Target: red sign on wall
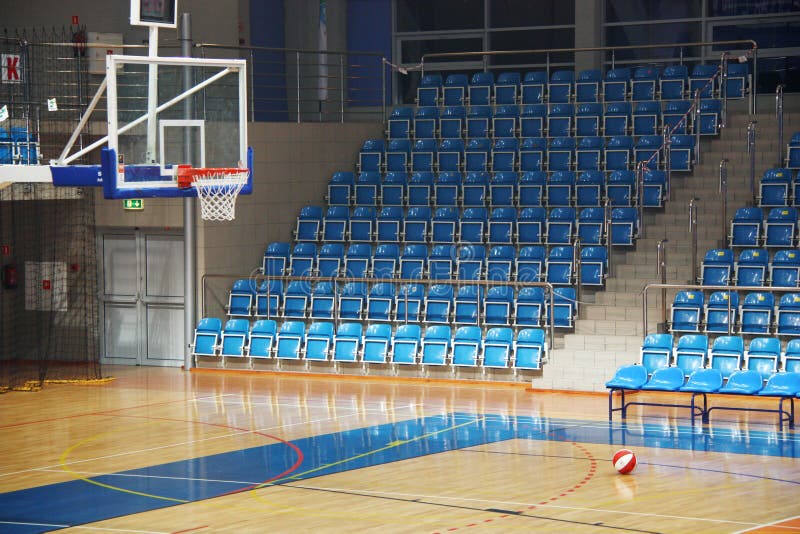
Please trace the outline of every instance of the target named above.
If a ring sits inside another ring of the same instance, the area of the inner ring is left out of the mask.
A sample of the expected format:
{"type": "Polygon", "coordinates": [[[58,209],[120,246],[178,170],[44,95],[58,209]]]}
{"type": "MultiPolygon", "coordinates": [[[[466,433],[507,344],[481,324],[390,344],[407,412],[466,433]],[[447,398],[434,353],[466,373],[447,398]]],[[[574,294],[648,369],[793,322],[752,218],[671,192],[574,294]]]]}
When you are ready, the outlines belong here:
{"type": "Polygon", "coordinates": [[[9,256],[10,254],[10,246],[8,245],[0,245],[0,254],[2,254],[4,256],[9,256]]]}
{"type": "Polygon", "coordinates": [[[51,288],[51,281],[49,280],[42,280],[42,289],[45,290],[50,290],[51,288]]]}
{"type": "Polygon", "coordinates": [[[2,83],[21,83],[22,79],[22,71],[20,61],[21,56],[17,54],[3,54],[0,57],[0,64],[2,83]]]}

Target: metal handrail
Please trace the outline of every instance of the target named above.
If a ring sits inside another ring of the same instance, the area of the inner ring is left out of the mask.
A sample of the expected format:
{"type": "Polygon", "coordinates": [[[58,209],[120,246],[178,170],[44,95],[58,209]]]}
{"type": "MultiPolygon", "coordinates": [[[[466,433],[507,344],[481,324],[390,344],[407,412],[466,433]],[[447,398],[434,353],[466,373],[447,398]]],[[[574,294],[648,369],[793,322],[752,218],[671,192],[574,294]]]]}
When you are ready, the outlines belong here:
{"type": "MultiPolygon", "coordinates": [[[[525,282],[511,281],[499,283],[495,280],[459,280],[449,279],[437,280],[390,278],[359,278],[342,276],[332,277],[309,276],[273,275],[254,274],[250,273],[242,275],[210,274],[206,273],[201,276],[201,299],[200,306],[203,316],[207,315],[206,303],[207,283],[211,279],[223,280],[249,279],[258,284],[263,281],[278,280],[287,282],[296,281],[303,281],[310,283],[323,281],[335,283],[334,299],[338,299],[340,286],[350,282],[361,282],[369,284],[380,283],[390,283],[400,286],[408,284],[422,284],[427,286],[439,284],[444,284],[456,286],[478,286],[486,288],[496,285],[512,286],[516,289],[524,287],[546,287],[549,298],[548,304],[550,321],[547,327],[550,347],[554,347],[554,324],[553,320],[554,304],[554,285],[548,282],[525,282]]],[[[341,320],[336,306],[333,320],[337,325],[341,320]]],[[[479,311],[478,322],[481,317],[479,311]]],[[[479,323],[478,326],[486,326],[479,323]]]]}
{"type": "Polygon", "coordinates": [[[784,128],[784,84],[778,84],[776,88],[776,117],[777,121],[778,157],[777,167],[783,167],[784,163],[783,148],[784,128]]]}

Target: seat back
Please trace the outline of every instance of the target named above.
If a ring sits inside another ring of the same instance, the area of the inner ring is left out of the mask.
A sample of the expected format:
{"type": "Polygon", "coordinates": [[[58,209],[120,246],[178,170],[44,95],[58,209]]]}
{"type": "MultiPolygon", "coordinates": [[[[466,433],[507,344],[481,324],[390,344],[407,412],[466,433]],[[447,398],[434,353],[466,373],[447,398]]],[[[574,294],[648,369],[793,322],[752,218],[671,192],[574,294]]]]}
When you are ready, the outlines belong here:
{"type": "Polygon", "coordinates": [[[710,353],[710,364],[712,369],[716,369],[721,373],[723,378],[726,378],[736,371],[741,369],[744,356],[744,344],[743,339],[739,336],[719,336],[714,341],[710,353]]]}
{"type": "Polygon", "coordinates": [[[673,344],[673,338],[671,334],[648,334],[645,338],[640,351],[640,363],[647,371],[650,374],[657,369],[662,368],[669,367],[671,363],[673,344]]]}
{"type": "Polygon", "coordinates": [[[708,336],[700,334],[687,334],[680,337],[674,351],[675,360],[674,365],[682,370],[686,377],[690,376],[693,372],[706,366],[708,355],[708,336]]]}

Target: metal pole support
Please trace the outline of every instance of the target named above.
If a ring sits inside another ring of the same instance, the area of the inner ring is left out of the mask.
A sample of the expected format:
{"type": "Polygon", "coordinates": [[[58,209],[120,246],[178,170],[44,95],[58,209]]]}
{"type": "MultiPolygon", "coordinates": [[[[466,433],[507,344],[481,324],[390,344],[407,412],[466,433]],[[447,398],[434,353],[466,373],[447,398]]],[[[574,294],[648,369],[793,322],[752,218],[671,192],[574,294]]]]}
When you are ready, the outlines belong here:
{"type": "Polygon", "coordinates": [[[722,241],[723,247],[727,247],[727,189],[727,159],[722,159],[719,164],[719,188],[718,192],[720,193],[722,204],[722,241]]]}
{"type": "Polygon", "coordinates": [[[698,280],[697,271],[697,255],[698,237],[697,214],[697,206],[698,198],[692,198],[689,203],[689,231],[692,235],[691,236],[692,243],[691,258],[692,280],[688,283],[692,284],[696,284],[698,280]]]}
{"type": "Polygon", "coordinates": [[[755,119],[751,119],[747,128],[747,152],[749,156],[749,175],[751,198],[749,206],[756,206],[755,174],[756,141],[756,126],[757,122],[755,119]]]}
{"type": "MultiPolygon", "coordinates": [[[[666,284],[666,253],[665,244],[669,240],[665,238],[658,241],[657,246],[657,275],[660,279],[662,284],[666,284]]],[[[660,333],[665,333],[667,330],[667,314],[666,289],[662,289],[661,300],[661,322],[658,329],[660,333]]]]}
{"type": "Polygon", "coordinates": [[[778,152],[777,167],[779,168],[783,167],[784,161],[783,153],[784,125],[784,84],[779,84],[776,88],[776,110],[777,128],[778,152]]]}

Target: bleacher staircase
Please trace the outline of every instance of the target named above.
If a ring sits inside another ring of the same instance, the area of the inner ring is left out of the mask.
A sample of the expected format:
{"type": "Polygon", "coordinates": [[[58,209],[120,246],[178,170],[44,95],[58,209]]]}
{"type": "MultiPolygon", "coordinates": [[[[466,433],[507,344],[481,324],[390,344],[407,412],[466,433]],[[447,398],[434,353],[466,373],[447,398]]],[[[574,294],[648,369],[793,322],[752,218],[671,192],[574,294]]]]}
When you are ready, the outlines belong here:
{"type": "MultiPolygon", "coordinates": [[[[661,282],[657,270],[657,242],[666,238],[667,283],[686,284],[691,280],[692,236],[689,232],[689,203],[692,198],[698,198],[698,267],[706,250],[723,246],[723,233],[729,230],[730,219],[737,208],[747,205],[751,200],[747,146],[747,129],[750,118],[746,110],[729,109],[727,125],[718,138],[701,140],[701,161],[690,174],[673,173],[670,199],[662,211],[646,210],[644,217],[644,238],[638,239],[635,248],[628,251],[616,249],[612,253],[610,274],[604,290],[582,292],[579,314],[573,333],[557,336],[541,375],[532,379],[533,389],[584,390],[605,391],[605,383],[619,366],[637,362],[643,337],[642,290],[646,284],[661,282]],[[728,159],[727,221],[722,220],[722,198],[719,192],[719,166],[722,159],[728,159]]],[[[755,169],[756,187],[765,170],[778,166],[777,123],[773,109],[761,110],[754,118],[757,122],[755,169]]],[[[657,332],[662,313],[661,290],[648,293],[648,333],[657,332]]],[[[800,113],[784,113],[784,127],[785,137],[800,129],[800,113]]],[[[667,291],[667,312],[676,292],[667,291]]]]}

